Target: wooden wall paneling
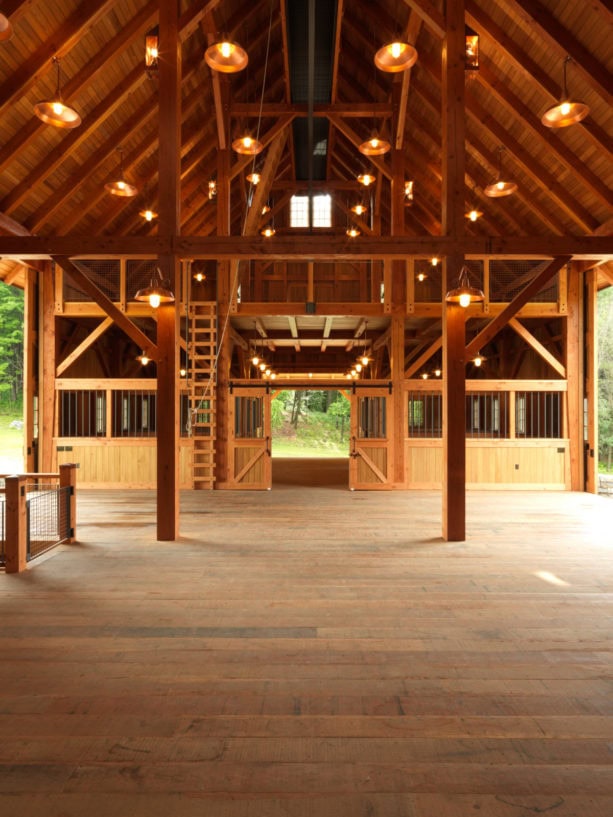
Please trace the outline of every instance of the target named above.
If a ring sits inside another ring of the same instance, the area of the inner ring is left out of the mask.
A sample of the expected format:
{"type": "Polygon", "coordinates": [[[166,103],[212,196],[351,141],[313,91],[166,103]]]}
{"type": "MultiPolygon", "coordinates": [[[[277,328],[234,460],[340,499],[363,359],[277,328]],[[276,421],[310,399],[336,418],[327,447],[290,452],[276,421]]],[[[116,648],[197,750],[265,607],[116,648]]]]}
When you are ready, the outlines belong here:
{"type": "MultiPolygon", "coordinates": [[[[219,260],[217,267],[217,305],[220,330],[217,341],[218,356],[217,369],[217,397],[215,470],[216,476],[215,487],[219,488],[227,485],[230,478],[230,466],[228,454],[229,447],[230,405],[228,390],[232,347],[229,333],[221,331],[229,311],[231,301],[232,273],[230,260],[219,260]]],[[[230,232],[231,205],[230,190],[231,186],[230,169],[230,150],[218,150],[217,177],[217,234],[221,236],[229,236],[230,232]]]]}

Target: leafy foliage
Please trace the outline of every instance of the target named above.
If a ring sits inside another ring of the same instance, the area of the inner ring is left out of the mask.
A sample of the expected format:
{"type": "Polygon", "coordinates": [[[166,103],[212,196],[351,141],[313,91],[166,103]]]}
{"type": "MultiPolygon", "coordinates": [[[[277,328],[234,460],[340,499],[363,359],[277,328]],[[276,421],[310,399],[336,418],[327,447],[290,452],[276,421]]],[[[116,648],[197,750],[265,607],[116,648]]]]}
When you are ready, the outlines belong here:
{"type": "Polygon", "coordinates": [[[337,391],[312,390],[284,390],[278,394],[272,402],[271,411],[272,428],[275,439],[302,449],[311,449],[315,455],[323,451],[341,456],[346,456],[350,406],[348,401],[337,391]]]}
{"type": "Polygon", "coordinates": [[[23,390],[23,323],[24,311],[22,291],[0,282],[0,403],[14,405],[21,402],[23,390]]]}
{"type": "Polygon", "coordinates": [[[605,470],[610,470],[613,463],[613,286],[598,293],[598,390],[599,460],[605,470]]]}

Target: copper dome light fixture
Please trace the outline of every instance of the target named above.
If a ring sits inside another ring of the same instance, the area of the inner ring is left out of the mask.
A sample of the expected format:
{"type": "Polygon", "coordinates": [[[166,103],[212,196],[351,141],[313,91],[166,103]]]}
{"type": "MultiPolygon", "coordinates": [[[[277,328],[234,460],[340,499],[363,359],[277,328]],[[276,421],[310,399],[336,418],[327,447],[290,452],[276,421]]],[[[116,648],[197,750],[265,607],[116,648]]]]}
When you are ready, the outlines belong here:
{"type": "Polygon", "coordinates": [[[175,297],[170,287],[170,283],[164,279],[160,268],[156,266],[155,274],[151,279],[149,286],[144,287],[138,290],[133,299],[140,302],[148,302],[152,308],[156,308],[163,304],[174,303],[175,297]]]}
{"type": "Polygon", "coordinates": [[[232,149],[236,152],[243,155],[258,155],[264,148],[263,144],[259,140],[254,138],[249,134],[246,134],[232,141],[232,149]]]}
{"type": "Polygon", "coordinates": [[[373,130],[371,137],[360,144],[358,149],[363,155],[372,156],[383,155],[391,150],[391,146],[390,142],[380,136],[376,130],[373,130]]]}
{"type": "Polygon", "coordinates": [[[474,303],[483,303],[485,299],[484,292],[480,289],[471,285],[468,266],[463,265],[460,271],[458,279],[458,283],[456,287],[447,292],[445,299],[447,303],[451,303],[458,304],[465,308],[474,303]]]}
{"type": "Polygon", "coordinates": [[[374,56],[374,60],[376,67],[385,72],[390,73],[398,73],[409,69],[417,61],[418,55],[417,51],[414,46],[409,43],[396,40],[381,47],[374,56]]]}
{"type": "Polygon", "coordinates": [[[108,182],[104,185],[106,190],[113,195],[123,197],[135,197],[138,193],[138,188],[125,180],[123,164],[123,148],[117,148],[117,151],[120,155],[120,159],[119,178],[113,181],[108,182]]]}
{"type": "Polygon", "coordinates": [[[510,195],[517,190],[517,184],[511,180],[504,180],[502,177],[501,165],[502,161],[502,154],[505,149],[502,145],[498,147],[498,171],[497,175],[484,189],[484,194],[491,198],[502,197],[510,195]]]}
{"type": "Polygon", "coordinates": [[[54,99],[38,102],[34,107],[34,112],[39,119],[47,124],[62,128],[69,129],[78,127],[81,123],[81,118],[77,111],[64,103],[61,94],[61,79],[60,58],[56,56],[51,61],[57,66],[57,84],[54,99]]]}
{"type": "Polygon", "coordinates": [[[13,29],[12,25],[10,21],[6,15],[0,13],[0,42],[9,41],[13,35],[13,29]]]}
{"type": "Polygon", "coordinates": [[[221,40],[209,46],[205,51],[204,58],[207,64],[212,69],[224,73],[237,73],[243,70],[248,64],[248,53],[238,44],[231,41],[225,36],[221,40]]]}
{"type": "Polygon", "coordinates": [[[589,114],[590,110],[587,104],[577,101],[572,101],[569,97],[567,86],[567,64],[572,61],[572,57],[568,56],[564,59],[563,72],[563,83],[562,96],[559,102],[546,110],[541,119],[542,124],[550,128],[563,128],[580,122],[589,114]]]}

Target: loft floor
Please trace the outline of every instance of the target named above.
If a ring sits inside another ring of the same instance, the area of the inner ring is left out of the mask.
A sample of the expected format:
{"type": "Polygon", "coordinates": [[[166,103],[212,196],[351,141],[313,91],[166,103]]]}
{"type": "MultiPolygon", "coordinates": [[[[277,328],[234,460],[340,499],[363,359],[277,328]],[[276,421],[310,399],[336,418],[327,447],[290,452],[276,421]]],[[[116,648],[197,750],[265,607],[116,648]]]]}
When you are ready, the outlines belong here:
{"type": "Polygon", "coordinates": [[[468,541],[448,544],[440,539],[440,495],[435,492],[352,493],[337,486],[304,488],[277,474],[273,492],[187,492],[182,494],[181,541],[172,544],[155,542],[155,494],[147,491],[80,491],[78,545],[63,548],[21,576],[0,575],[0,813],[25,817],[352,817],[507,817],[553,811],[558,817],[608,817],[613,811],[613,691],[611,682],[613,555],[612,500],[587,494],[482,492],[468,494],[468,541]]]}

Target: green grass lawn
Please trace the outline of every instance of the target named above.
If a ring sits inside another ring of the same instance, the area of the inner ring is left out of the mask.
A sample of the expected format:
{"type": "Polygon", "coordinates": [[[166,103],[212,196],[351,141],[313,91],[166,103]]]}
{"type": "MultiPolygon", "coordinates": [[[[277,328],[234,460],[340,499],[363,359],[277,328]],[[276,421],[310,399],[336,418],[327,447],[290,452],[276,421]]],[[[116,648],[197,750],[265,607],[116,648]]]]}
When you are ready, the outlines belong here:
{"type": "Polygon", "coordinates": [[[17,469],[22,471],[23,467],[23,429],[14,429],[9,427],[10,423],[15,419],[22,420],[21,413],[13,412],[4,412],[0,414],[0,472],[17,469]]]}
{"type": "Polygon", "coordinates": [[[279,457],[304,458],[339,458],[348,457],[349,454],[348,445],[346,450],[325,448],[307,443],[302,444],[298,442],[281,438],[280,439],[273,436],[272,447],[272,457],[279,457]]]}

